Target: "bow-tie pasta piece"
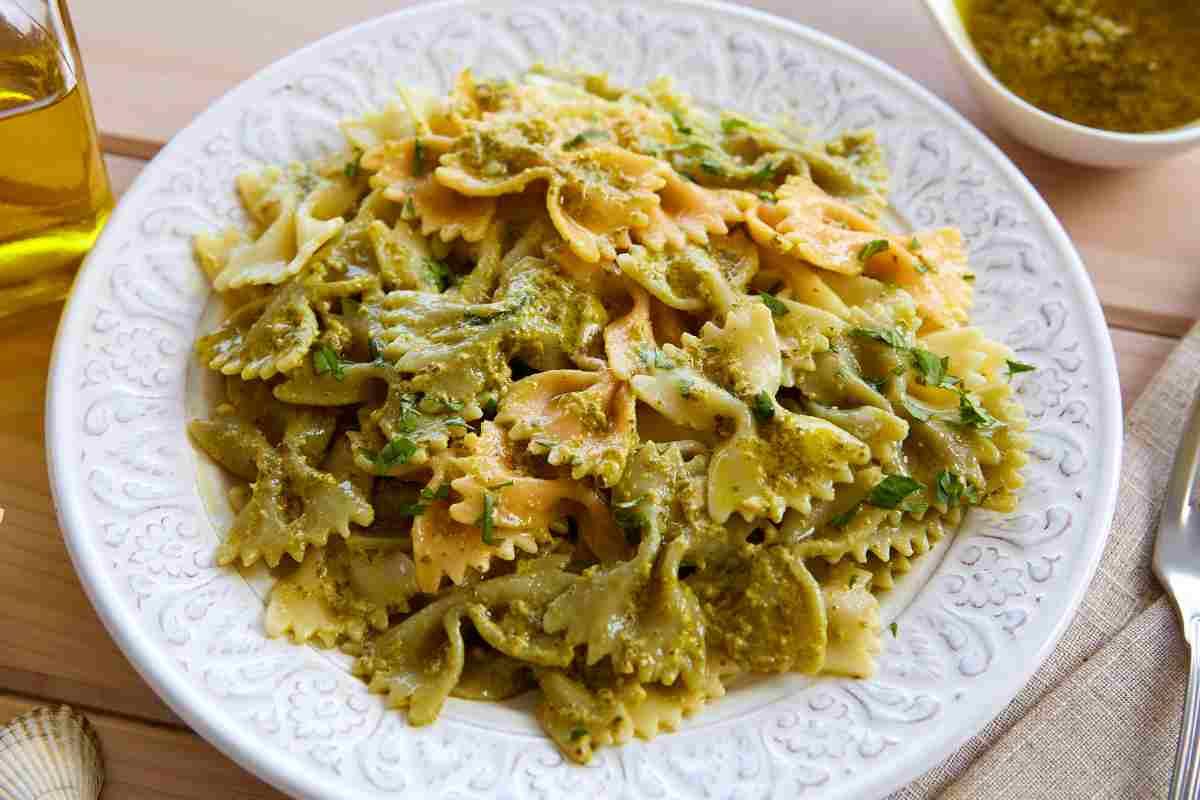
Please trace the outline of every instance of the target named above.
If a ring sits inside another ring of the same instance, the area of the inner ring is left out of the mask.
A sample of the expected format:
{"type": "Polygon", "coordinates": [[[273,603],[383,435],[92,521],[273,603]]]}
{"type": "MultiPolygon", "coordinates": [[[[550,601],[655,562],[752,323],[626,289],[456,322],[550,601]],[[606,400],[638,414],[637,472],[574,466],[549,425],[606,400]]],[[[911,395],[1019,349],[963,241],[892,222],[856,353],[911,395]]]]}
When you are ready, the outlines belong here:
{"type": "Polygon", "coordinates": [[[562,370],[538,373],[515,383],[507,393],[496,417],[497,424],[509,428],[509,439],[526,443],[530,453],[545,456],[550,464],[570,466],[572,478],[579,480],[594,474],[604,486],[612,486],[621,477],[635,434],[634,397],[628,385],[609,372],[598,373],[562,370]]]}
{"type": "Polygon", "coordinates": [[[294,281],[268,299],[256,300],[238,309],[215,331],[199,338],[196,347],[200,358],[211,368],[227,375],[238,375],[247,380],[255,378],[268,379],[279,373],[287,373],[300,365],[319,335],[318,322],[306,289],[301,283],[294,281]]]}
{"type": "Polygon", "coordinates": [[[706,245],[686,245],[681,249],[656,252],[638,245],[617,257],[617,263],[628,278],[636,282],[669,307],[690,312],[699,312],[709,308],[718,316],[727,312],[740,298],[758,269],[758,249],[740,232],[730,236],[712,236],[706,245]]]}
{"type": "Polygon", "coordinates": [[[534,184],[545,185],[547,211],[556,229],[579,258],[592,263],[616,256],[616,246],[627,244],[631,227],[649,225],[649,212],[660,204],[656,191],[665,186],[667,171],[659,161],[605,142],[573,144],[573,139],[565,141],[551,120],[540,118],[516,118],[509,115],[500,115],[470,126],[469,133],[459,138],[436,172],[438,182],[466,196],[485,199],[523,192],[534,184]]]}
{"type": "Polygon", "coordinates": [[[285,553],[299,562],[310,545],[324,546],[331,534],[349,537],[351,524],[371,525],[374,511],[367,499],[370,479],[355,471],[349,441],[343,438],[338,441],[320,470],[310,466],[301,455],[290,447],[260,449],[256,460],[257,472],[250,499],[238,514],[227,536],[217,550],[218,563],[228,564],[239,561],[247,567],[260,559],[275,567],[285,553]]]}
{"type": "Polygon", "coordinates": [[[411,208],[411,216],[421,221],[421,235],[438,237],[448,243],[460,237],[471,243],[483,238],[496,212],[496,202],[493,198],[464,196],[434,179],[440,158],[450,150],[453,140],[442,136],[430,135],[417,135],[400,141],[386,141],[363,154],[361,166],[372,173],[370,183],[373,188],[381,189],[385,198],[403,206],[411,208]]]}
{"type": "Polygon", "coordinates": [[[907,248],[905,239],[885,231],[872,219],[846,202],[831,196],[809,178],[792,175],[777,192],[777,202],[760,204],[748,217],[748,227],[755,241],[763,248],[780,254],[800,264],[808,263],[819,268],[849,275],[857,275],[878,262],[916,271],[921,264],[907,248]]]}
{"type": "Polygon", "coordinates": [[[678,571],[688,543],[683,538],[664,545],[660,533],[652,527],[644,538],[634,559],[609,567],[596,567],[584,574],[578,582],[551,603],[544,617],[544,629],[549,633],[563,632],[571,646],[585,646],[585,663],[590,666],[606,657],[616,673],[635,675],[639,681],[673,684],[678,680],[694,686],[703,680],[705,663],[702,611],[694,593],[680,582],[678,571]]]}

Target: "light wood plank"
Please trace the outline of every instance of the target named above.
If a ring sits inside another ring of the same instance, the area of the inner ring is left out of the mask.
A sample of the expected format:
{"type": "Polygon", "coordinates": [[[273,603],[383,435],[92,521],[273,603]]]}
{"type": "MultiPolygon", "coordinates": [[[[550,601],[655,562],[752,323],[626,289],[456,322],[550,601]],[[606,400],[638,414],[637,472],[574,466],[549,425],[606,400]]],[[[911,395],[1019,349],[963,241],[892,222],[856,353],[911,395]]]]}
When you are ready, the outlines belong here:
{"type": "MultiPolygon", "coordinates": [[[[279,800],[286,797],[248,773],[197,736],[188,732],[165,728],[84,709],[100,739],[107,777],[100,800],[211,800],[215,798],[243,800],[279,800]]],[[[0,725],[19,714],[46,703],[10,693],[0,693],[0,725]]]]}
{"type": "Polygon", "coordinates": [[[1120,329],[1110,329],[1117,359],[1123,405],[1123,409],[1127,412],[1163,364],[1177,343],[1173,338],[1120,329]]]}

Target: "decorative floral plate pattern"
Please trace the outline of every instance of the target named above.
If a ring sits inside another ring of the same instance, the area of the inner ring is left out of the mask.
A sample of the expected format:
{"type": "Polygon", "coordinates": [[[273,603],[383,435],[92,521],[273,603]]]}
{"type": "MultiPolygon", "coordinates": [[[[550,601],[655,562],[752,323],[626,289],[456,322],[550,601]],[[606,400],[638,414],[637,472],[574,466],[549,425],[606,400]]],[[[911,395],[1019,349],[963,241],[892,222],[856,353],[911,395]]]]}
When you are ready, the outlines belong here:
{"type": "Polygon", "coordinates": [[[1000,711],[1040,664],[1069,620],[1097,564],[1112,515],[1122,435],[1115,363],[1095,293],[1060,226],[1030,186],[993,146],[925,90],[856,50],[807,29],[750,11],[696,2],[521,2],[452,2],[406,10],[336,34],[277,63],[232,92],[173,140],[128,193],[81,274],[59,333],[51,374],[47,440],[55,498],[72,557],[96,608],[130,660],[175,710],[228,755],[279,787],[305,798],[445,798],[865,798],[882,796],[937,763],[1000,711]],[[218,536],[197,487],[197,459],[186,437],[192,343],[210,294],[191,256],[190,236],[240,218],[232,177],[252,162],[286,162],[342,146],[335,121],[383,103],[398,80],[444,92],[464,66],[484,75],[514,75],[538,60],[605,71],[630,86],[667,73],[703,102],[766,117],[786,111],[821,134],[867,126],[877,128],[892,166],[894,211],[906,226],[958,225],[968,239],[979,291],[975,320],[1039,369],[1015,378],[1032,423],[1033,457],[1019,513],[1004,516],[975,511],[898,618],[875,677],[867,681],[778,677],[739,686],[673,734],[600,752],[587,768],[565,763],[521,706],[451,701],[436,725],[413,729],[348,673],[345,658],[264,638],[261,596],[248,581],[212,562],[218,536]]]}

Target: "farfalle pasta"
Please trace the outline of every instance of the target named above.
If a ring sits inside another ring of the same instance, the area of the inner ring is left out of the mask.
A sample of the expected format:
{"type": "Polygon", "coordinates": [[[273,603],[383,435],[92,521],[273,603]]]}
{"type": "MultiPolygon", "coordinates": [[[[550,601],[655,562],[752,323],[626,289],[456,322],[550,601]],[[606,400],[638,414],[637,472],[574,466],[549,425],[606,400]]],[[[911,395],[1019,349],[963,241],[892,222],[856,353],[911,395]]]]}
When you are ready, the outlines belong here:
{"type": "Polygon", "coordinates": [[[195,445],[230,475],[234,520],[216,552],[222,565],[266,564],[277,578],[264,616],[267,634],[355,655],[355,672],[415,725],[432,723],[450,697],[495,701],[539,691],[537,718],[567,757],[585,763],[596,748],[674,730],[741,674],[783,672],[869,677],[881,647],[879,598],[974,507],[1014,509],[1029,441],[1008,377],[1027,368],[968,323],[973,278],[958,230],[900,232],[883,226],[887,172],[870,131],[820,142],[796,127],[701,109],[661,79],[637,91],[615,88],[604,77],[539,69],[516,81],[486,81],[464,73],[446,98],[410,91],[384,109],[344,123],[347,150],[310,163],[257,168],[237,179],[250,227],[198,235],[196,258],[227,306],[226,317],[196,342],[197,357],[224,382],[226,400],[190,428],[195,445]]]}

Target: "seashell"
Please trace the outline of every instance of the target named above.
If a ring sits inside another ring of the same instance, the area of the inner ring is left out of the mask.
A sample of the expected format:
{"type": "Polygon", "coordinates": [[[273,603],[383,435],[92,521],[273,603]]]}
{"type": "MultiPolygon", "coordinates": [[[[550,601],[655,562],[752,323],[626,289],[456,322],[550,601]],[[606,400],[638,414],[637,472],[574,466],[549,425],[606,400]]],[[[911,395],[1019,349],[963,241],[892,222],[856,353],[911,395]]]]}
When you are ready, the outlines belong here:
{"type": "Polygon", "coordinates": [[[56,709],[41,707],[20,715],[0,730],[0,798],[7,800],[97,800],[105,777],[99,741],[89,721],[76,711],[65,705],[56,709]]]}

